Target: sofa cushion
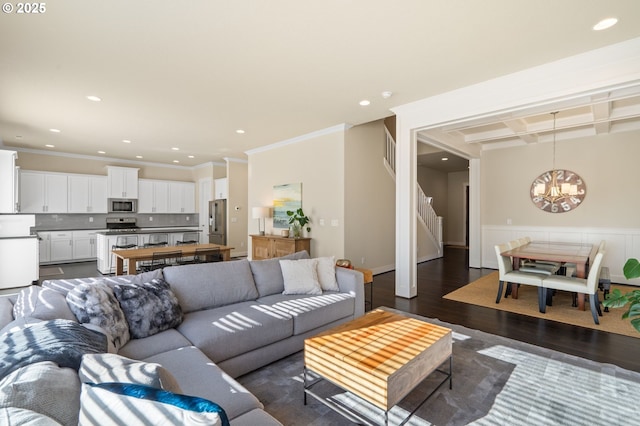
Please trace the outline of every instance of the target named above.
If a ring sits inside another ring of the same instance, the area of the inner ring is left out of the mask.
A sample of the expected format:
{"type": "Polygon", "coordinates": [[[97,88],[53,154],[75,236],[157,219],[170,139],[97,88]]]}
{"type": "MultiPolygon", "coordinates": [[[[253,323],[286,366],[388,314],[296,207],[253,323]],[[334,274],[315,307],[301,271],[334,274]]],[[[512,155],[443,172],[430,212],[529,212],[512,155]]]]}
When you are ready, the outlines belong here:
{"type": "Polygon", "coordinates": [[[293,321],[290,315],[253,302],[245,302],[228,306],[186,314],[183,322],[177,329],[181,333],[215,362],[221,361],[291,336],[293,331],[293,321]]]}
{"type": "Polygon", "coordinates": [[[3,329],[7,325],[14,319],[13,312],[13,304],[8,297],[0,297],[0,329],[3,329]]]}
{"type": "Polygon", "coordinates": [[[153,279],[163,278],[162,269],[155,270],[134,275],[111,276],[82,278],[64,279],[46,280],[42,282],[41,287],[48,288],[59,292],[66,296],[69,291],[81,284],[89,284],[101,281],[112,287],[117,284],[137,284],[150,281],[153,279]]]}
{"type": "Polygon", "coordinates": [[[27,365],[16,370],[0,381],[0,407],[6,408],[11,406],[31,410],[45,415],[64,425],[76,425],[78,420],[79,403],[81,384],[76,371],[70,368],[61,368],[55,362],[46,361],[27,365]]]}
{"type": "Polygon", "coordinates": [[[262,426],[282,426],[282,424],[273,417],[263,410],[259,409],[255,409],[238,417],[233,419],[231,422],[231,426],[255,426],[257,425],[262,426]]]}
{"type": "Polygon", "coordinates": [[[323,293],[318,279],[317,268],[317,259],[301,259],[299,260],[279,260],[284,282],[284,290],[282,294],[288,295],[303,294],[317,295],[323,293]]]}
{"type": "Polygon", "coordinates": [[[90,284],[84,283],[77,286],[67,293],[66,300],[71,310],[75,315],[80,323],[90,323],[98,326],[107,331],[112,343],[117,350],[125,344],[130,338],[128,325],[124,314],[116,298],[112,288],[103,282],[99,281],[90,284]]]}
{"type": "Polygon", "coordinates": [[[0,425],[23,426],[64,426],[49,417],[31,410],[14,407],[8,407],[4,408],[0,408],[0,425]]]}
{"type": "Polygon", "coordinates": [[[159,364],[133,360],[116,354],[87,354],[83,356],[78,375],[81,381],[95,383],[114,382],[140,384],[160,388],[171,392],[178,393],[182,392],[180,388],[172,374],[159,364]]]}
{"type": "Polygon", "coordinates": [[[169,329],[148,337],[140,339],[132,339],[118,351],[118,354],[133,359],[142,359],[167,351],[192,345],[192,343],[180,333],[174,329],[169,329]]]}
{"type": "Polygon", "coordinates": [[[144,283],[116,284],[113,289],[116,297],[119,302],[127,321],[131,337],[135,339],[147,337],[177,326],[181,323],[183,315],[182,310],[175,295],[171,290],[169,285],[161,278],[152,280],[144,283]]]}
{"type": "Polygon", "coordinates": [[[337,320],[352,316],[354,315],[355,307],[355,299],[351,294],[328,292],[318,296],[290,295],[273,295],[258,299],[258,303],[268,306],[276,311],[285,313],[292,316],[294,324],[293,334],[298,335],[337,320]]]}
{"type": "Polygon", "coordinates": [[[17,369],[29,364],[45,361],[52,361],[63,367],[78,369],[80,365],[82,355],[86,353],[101,353],[107,351],[107,342],[103,334],[90,330],[75,322],[61,319],[60,320],[42,321],[27,327],[8,332],[0,336],[0,378],[4,377],[17,369]]]}
{"type": "Polygon", "coordinates": [[[145,359],[145,361],[159,363],[173,374],[185,394],[198,396],[217,403],[224,409],[230,420],[254,409],[262,409],[263,406],[258,399],[245,388],[217,366],[196,347],[191,346],[162,353],[145,359]]]}
{"type": "Polygon", "coordinates": [[[335,263],[335,259],[334,255],[329,257],[323,257],[317,258],[317,269],[318,277],[321,287],[323,291],[339,291],[339,287],[336,278],[335,263]]]}
{"type": "Polygon", "coordinates": [[[164,269],[164,276],[179,300],[184,313],[208,309],[240,302],[255,300],[259,296],[256,288],[248,261],[244,259],[243,260],[176,266],[169,267],[164,269]]]}
{"type": "Polygon", "coordinates": [[[228,426],[229,422],[223,409],[217,404],[199,397],[175,394],[168,391],[147,386],[127,383],[104,383],[100,384],[82,384],[81,407],[79,421],[79,426],[100,424],[101,426],[112,425],[142,426],[153,425],[212,425],[228,426]]]}
{"type": "Polygon", "coordinates": [[[19,293],[13,308],[13,313],[15,318],[28,317],[38,318],[43,320],[62,319],[77,321],[76,317],[70,309],[63,294],[51,289],[38,286],[31,286],[22,289],[19,293]]]}
{"type": "Polygon", "coordinates": [[[310,255],[305,251],[300,251],[279,258],[260,260],[253,260],[249,262],[257,289],[260,297],[262,297],[273,294],[278,294],[284,292],[284,282],[280,265],[279,260],[284,259],[292,260],[303,259],[308,259],[310,255]]]}

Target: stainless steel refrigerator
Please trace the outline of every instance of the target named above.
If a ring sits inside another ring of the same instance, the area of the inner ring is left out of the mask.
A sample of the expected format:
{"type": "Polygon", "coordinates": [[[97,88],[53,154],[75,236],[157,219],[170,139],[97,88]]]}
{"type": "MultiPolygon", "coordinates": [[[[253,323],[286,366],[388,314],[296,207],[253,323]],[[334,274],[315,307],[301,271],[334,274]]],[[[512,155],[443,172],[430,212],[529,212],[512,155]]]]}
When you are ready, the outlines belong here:
{"type": "Polygon", "coordinates": [[[209,243],[213,243],[217,244],[226,245],[227,243],[226,221],[227,217],[227,199],[219,199],[209,202],[209,243]]]}

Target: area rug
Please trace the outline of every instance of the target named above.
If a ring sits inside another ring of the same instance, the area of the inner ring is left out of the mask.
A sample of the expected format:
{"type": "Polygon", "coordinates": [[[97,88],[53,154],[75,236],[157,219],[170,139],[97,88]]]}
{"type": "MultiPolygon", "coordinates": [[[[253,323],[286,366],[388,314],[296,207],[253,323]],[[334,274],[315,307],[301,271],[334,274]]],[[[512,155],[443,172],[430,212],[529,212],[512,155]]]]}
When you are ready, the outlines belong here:
{"type": "MultiPolygon", "coordinates": [[[[537,294],[537,287],[524,285],[520,286],[518,292],[518,299],[506,298],[502,297],[499,304],[495,303],[498,285],[498,275],[497,271],[484,276],[479,279],[444,296],[447,299],[476,305],[569,324],[640,338],[640,334],[630,325],[629,321],[621,318],[625,308],[610,309],[610,312],[603,312],[603,316],[599,318],[600,325],[595,325],[588,303],[585,311],[580,311],[576,308],[571,306],[572,301],[571,292],[556,292],[553,298],[553,306],[547,306],[546,313],[539,313],[537,294]]],[[[624,285],[612,284],[611,289],[618,288],[624,293],[638,288],[624,285]]],[[[599,299],[603,300],[603,293],[599,292],[599,299]]]]}
{"type": "Polygon", "coordinates": [[[64,273],[61,267],[40,267],[39,270],[39,276],[42,277],[48,277],[52,276],[63,275],[64,273]]]}
{"type": "MultiPolygon", "coordinates": [[[[425,319],[429,322],[451,328],[453,332],[453,389],[443,385],[410,419],[407,425],[590,425],[639,425],[640,421],[635,412],[640,386],[640,374],[611,365],[599,363],[498,336],[431,319],[425,319]]],[[[298,353],[239,378],[240,382],[262,401],[266,410],[286,426],[301,425],[326,426],[361,424],[383,424],[382,413],[368,403],[328,383],[322,389],[314,388],[318,393],[326,393],[325,402],[353,410],[355,416],[350,420],[310,397],[307,405],[303,405],[303,385],[302,380],[303,352],[298,353]]],[[[390,411],[390,424],[396,425],[428,395],[442,377],[436,374],[421,384],[404,400],[390,411]]]]}

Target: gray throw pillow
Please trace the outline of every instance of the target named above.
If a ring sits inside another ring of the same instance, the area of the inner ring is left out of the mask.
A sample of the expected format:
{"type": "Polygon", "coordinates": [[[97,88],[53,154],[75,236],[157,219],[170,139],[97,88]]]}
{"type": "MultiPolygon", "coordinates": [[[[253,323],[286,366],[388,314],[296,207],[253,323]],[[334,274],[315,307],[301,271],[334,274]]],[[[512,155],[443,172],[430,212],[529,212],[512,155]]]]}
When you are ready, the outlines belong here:
{"type": "Polygon", "coordinates": [[[155,279],[141,284],[118,284],[114,286],[114,292],[127,320],[131,337],[137,339],[147,337],[177,326],[181,324],[183,317],[183,313],[177,298],[166,281],[162,279],[155,279]]]}
{"type": "Polygon", "coordinates": [[[14,305],[13,312],[15,318],[30,317],[37,318],[42,320],[63,319],[77,321],[76,317],[70,309],[66,301],[65,295],[49,288],[45,288],[38,286],[31,286],[21,290],[14,305]]]}
{"type": "Polygon", "coordinates": [[[98,326],[104,329],[108,334],[114,347],[118,350],[131,339],[126,318],[115,296],[112,288],[103,282],[98,281],[91,284],[84,283],[75,287],[67,294],[66,299],[71,310],[75,315],[80,323],[90,323],[98,326]]]}

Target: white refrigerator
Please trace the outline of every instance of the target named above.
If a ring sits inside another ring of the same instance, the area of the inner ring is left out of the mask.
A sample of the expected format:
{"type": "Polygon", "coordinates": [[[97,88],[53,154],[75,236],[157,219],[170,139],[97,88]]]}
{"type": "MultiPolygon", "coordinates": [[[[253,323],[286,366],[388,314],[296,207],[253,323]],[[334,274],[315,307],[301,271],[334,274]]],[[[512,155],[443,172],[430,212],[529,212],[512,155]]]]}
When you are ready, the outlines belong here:
{"type": "Polygon", "coordinates": [[[39,279],[39,248],[37,235],[31,235],[31,228],[35,226],[35,215],[29,214],[0,214],[0,289],[17,288],[28,286],[39,279]]]}

